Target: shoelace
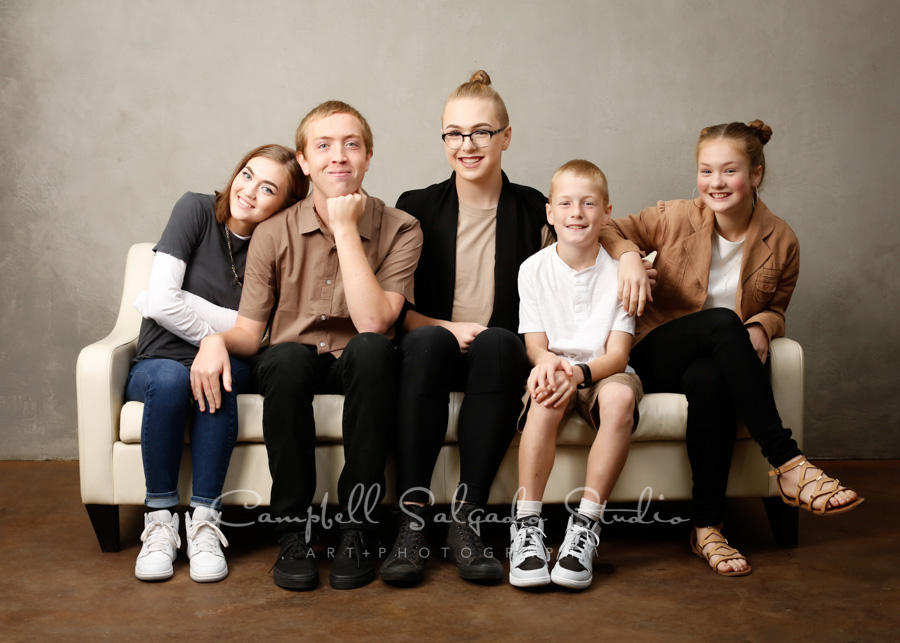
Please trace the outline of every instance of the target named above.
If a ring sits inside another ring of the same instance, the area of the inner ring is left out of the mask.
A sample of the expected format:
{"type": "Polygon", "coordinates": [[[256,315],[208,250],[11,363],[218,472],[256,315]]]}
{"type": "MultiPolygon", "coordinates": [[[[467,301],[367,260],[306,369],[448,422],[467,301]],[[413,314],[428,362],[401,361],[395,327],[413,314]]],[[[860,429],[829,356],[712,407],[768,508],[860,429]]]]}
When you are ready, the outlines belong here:
{"type": "Polygon", "coordinates": [[[348,551],[348,557],[355,558],[359,567],[361,560],[361,551],[362,545],[360,540],[360,536],[358,533],[348,530],[343,535],[340,545],[341,551],[348,551]]]}
{"type": "Polygon", "coordinates": [[[173,544],[175,549],[179,549],[181,545],[180,537],[177,531],[171,523],[155,520],[147,524],[140,537],[141,541],[146,543],[147,551],[165,551],[167,548],[167,544],[173,544]]]}
{"type": "Polygon", "coordinates": [[[271,573],[279,561],[284,560],[291,560],[301,558],[306,558],[310,549],[308,543],[301,537],[297,535],[293,535],[287,542],[287,546],[279,556],[267,573],[271,573]]]}
{"type": "Polygon", "coordinates": [[[469,523],[469,515],[474,510],[474,506],[468,510],[464,504],[464,508],[458,509],[454,518],[456,522],[453,527],[457,529],[464,548],[468,548],[472,553],[473,558],[484,554],[485,547],[478,532],[469,523]]]}
{"type": "Polygon", "coordinates": [[[306,557],[308,550],[308,545],[301,537],[294,537],[291,541],[290,539],[288,546],[284,551],[279,558],[279,560],[287,559],[304,558],[306,557]]]}
{"type": "Polygon", "coordinates": [[[587,553],[592,558],[599,543],[599,536],[593,531],[583,525],[575,524],[572,529],[567,535],[560,549],[559,558],[563,558],[568,555],[574,556],[580,559],[587,553]]]}
{"type": "Polygon", "coordinates": [[[192,542],[192,546],[194,550],[198,551],[215,552],[217,539],[224,547],[228,547],[228,542],[224,535],[217,525],[207,520],[192,521],[192,522],[187,534],[188,539],[192,542]]]}
{"type": "Polygon", "coordinates": [[[418,559],[420,548],[423,547],[423,535],[422,530],[415,530],[410,527],[413,520],[410,516],[405,516],[400,525],[397,546],[395,550],[396,554],[390,558],[399,558],[401,550],[406,552],[405,557],[411,559],[418,559]]]}
{"type": "Polygon", "coordinates": [[[551,559],[548,551],[542,540],[534,537],[539,534],[542,538],[546,537],[545,533],[537,526],[529,526],[518,529],[512,545],[512,550],[520,552],[523,560],[532,557],[537,557],[547,561],[551,559]]]}

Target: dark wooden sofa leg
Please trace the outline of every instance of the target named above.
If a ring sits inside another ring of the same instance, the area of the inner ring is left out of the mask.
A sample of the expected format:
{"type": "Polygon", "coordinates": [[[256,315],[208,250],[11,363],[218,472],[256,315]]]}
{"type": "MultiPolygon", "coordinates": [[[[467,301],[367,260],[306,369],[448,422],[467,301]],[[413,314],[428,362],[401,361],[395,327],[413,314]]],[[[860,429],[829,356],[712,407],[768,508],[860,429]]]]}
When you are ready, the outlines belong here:
{"type": "Polygon", "coordinates": [[[86,508],[100,546],[103,552],[116,552],[120,551],[119,505],[108,505],[86,504],[86,508]]]}
{"type": "Polygon", "coordinates": [[[799,522],[799,509],[785,504],[780,497],[764,497],[763,501],[774,536],[776,543],[780,546],[786,548],[798,548],[799,522]]]}

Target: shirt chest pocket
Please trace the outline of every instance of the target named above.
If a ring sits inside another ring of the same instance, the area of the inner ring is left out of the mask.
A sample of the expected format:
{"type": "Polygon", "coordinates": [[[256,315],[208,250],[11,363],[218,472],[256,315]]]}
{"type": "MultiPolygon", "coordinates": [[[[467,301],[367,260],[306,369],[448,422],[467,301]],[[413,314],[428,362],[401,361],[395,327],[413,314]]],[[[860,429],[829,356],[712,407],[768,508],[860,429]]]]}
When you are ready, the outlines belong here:
{"type": "Polygon", "coordinates": [[[757,272],[755,288],[756,300],[760,302],[767,302],[771,300],[776,292],[782,276],[783,270],[783,264],[773,263],[762,268],[757,272]]]}
{"type": "Polygon", "coordinates": [[[664,298],[668,295],[677,298],[681,297],[683,286],[686,263],[682,254],[674,257],[668,255],[664,256],[658,256],[653,266],[658,270],[657,285],[653,292],[655,297],[658,295],[664,298]]]}

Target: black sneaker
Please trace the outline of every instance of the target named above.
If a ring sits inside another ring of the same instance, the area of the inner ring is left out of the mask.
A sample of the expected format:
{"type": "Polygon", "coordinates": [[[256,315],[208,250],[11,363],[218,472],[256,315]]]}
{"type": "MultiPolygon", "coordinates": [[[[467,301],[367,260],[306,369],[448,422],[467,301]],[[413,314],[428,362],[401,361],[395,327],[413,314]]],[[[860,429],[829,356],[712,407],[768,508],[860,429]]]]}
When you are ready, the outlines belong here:
{"type": "Polygon", "coordinates": [[[380,576],[383,581],[391,583],[415,583],[421,581],[424,576],[424,568],[428,557],[427,540],[428,506],[403,505],[398,535],[391,551],[380,569],[380,576]]]}
{"type": "Polygon", "coordinates": [[[274,571],[274,581],[277,586],[287,589],[316,589],[319,578],[315,555],[302,533],[291,533],[282,541],[279,555],[273,567],[274,571]]]}
{"type": "Polygon", "coordinates": [[[346,528],[341,531],[341,541],[335,558],[332,563],[329,576],[331,586],[335,589],[353,589],[367,585],[374,580],[376,574],[377,548],[377,538],[374,531],[346,528]]]}
{"type": "Polygon", "coordinates": [[[448,551],[447,556],[450,561],[457,565],[459,576],[466,580],[481,581],[501,581],[504,575],[503,565],[483,543],[480,534],[470,522],[470,515],[479,507],[471,503],[460,503],[452,506],[451,510],[452,518],[447,537],[446,544],[448,551]]]}

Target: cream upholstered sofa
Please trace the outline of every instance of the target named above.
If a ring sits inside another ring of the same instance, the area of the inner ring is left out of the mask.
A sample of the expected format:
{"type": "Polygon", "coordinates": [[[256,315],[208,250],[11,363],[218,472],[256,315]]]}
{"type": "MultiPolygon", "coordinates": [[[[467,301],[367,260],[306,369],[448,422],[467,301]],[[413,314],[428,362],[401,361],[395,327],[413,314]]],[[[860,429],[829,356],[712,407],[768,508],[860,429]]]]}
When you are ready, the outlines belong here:
{"type": "MultiPolygon", "coordinates": [[[[125,382],[135,351],[141,318],[132,305],[139,291],[146,287],[153,256],[151,243],[134,244],[128,253],[122,297],[116,325],[108,336],[82,350],[76,366],[81,493],[103,551],[119,550],[118,505],[142,505],[145,495],[140,439],[142,403],[123,401],[125,382]]],[[[677,394],[649,394],[640,402],[641,417],[626,464],[612,494],[611,502],[641,501],[645,510],[649,501],[690,499],[691,474],[684,441],[687,406],[684,396],[677,394]]],[[[224,504],[268,505],[271,483],[262,431],[262,396],[243,395],[239,397],[239,435],[225,483],[224,504]]],[[[773,478],[768,477],[769,466],[743,427],[739,426],[728,488],[729,497],[763,497],[777,540],[785,546],[797,546],[797,511],[781,503],[773,478]]],[[[802,440],[803,414],[803,357],[800,345],[783,337],[771,342],[770,373],[777,404],[785,425],[791,427],[798,441],[802,440]]],[[[588,451],[595,433],[575,414],[559,430],[556,462],[544,496],[545,502],[558,503],[583,484],[588,451]]],[[[314,402],[318,439],[316,504],[324,498],[335,499],[337,481],[343,462],[341,439],[342,396],[321,395],[314,402]]],[[[449,503],[459,478],[459,461],[455,427],[463,394],[452,394],[446,442],[436,466],[431,487],[437,503],[449,503]]],[[[490,503],[510,504],[517,489],[517,437],[508,452],[492,487],[490,503]]],[[[179,492],[182,499],[190,498],[190,446],[186,437],[179,492]]],[[[393,501],[393,464],[389,464],[387,502],[393,501]]]]}

